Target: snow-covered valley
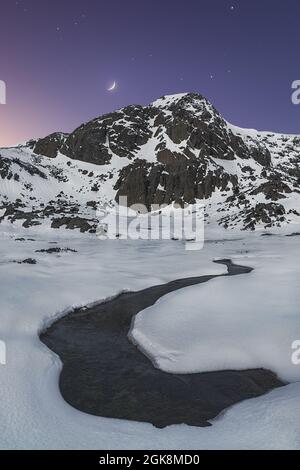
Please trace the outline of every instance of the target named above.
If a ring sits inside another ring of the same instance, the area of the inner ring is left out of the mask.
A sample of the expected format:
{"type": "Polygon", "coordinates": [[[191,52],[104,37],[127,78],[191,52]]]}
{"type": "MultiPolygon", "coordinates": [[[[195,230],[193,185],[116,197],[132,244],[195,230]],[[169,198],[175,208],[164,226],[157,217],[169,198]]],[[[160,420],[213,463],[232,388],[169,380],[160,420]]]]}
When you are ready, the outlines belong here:
{"type": "Polygon", "coordinates": [[[280,236],[265,237],[255,234],[227,233],[208,233],[204,249],[196,252],[185,251],[183,242],[101,241],[86,235],[68,237],[66,233],[41,235],[36,230],[1,233],[1,339],[7,343],[7,365],[0,368],[2,399],[0,406],[1,421],[3,430],[0,442],[1,448],[104,448],[281,448],[299,448],[299,390],[300,367],[291,364],[291,342],[300,337],[300,322],[298,312],[299,269],[295,254],[299,251],[300,238],[280,236]],[[156,337],[156,355],[161,358],[160,367],[198,370],[217,370],[223,367],[268,367],[276,371],[280,377],[292,383],[265,396],[244,402],[229,410],[208,429],[172,426],[163,430],[156,429],[151,425],[93,417],[74,410],[62,399],[58,387],[60,360],[39,341],[38,332],[58,316],[67,313],[71,307],[85,305],[111,297],[125,289],[136,290],[178,278],[206,274],[219,274],[225,272],[225,267],[211,262],[218,257],[233,258],[237,263],[251,264],[255,269],[251,275],[213,280],[210,284],[186,288],[162,299],[152,312],[142,312],[137,322],[139,335],[151,345],[156,326],[160,325],[160,333],[156,337]],[[50,246],[57,246],[77,250],[59,254],[35,253],[50,246]],[[10,261],[35,257],[37,265],[17,264],[10,261]],[[173,302],[177,305],[173,312],[163,306],[173,302]],[[183,325],[179,319],[183,308],[187,320],[183,325]],[[157,311],[160,306],[162,315],[157,319],[157,311]],[[168,322],[169,335],[163,333],[168,322]],[[23,236],[26,241],[15,241],[23,236]]]}

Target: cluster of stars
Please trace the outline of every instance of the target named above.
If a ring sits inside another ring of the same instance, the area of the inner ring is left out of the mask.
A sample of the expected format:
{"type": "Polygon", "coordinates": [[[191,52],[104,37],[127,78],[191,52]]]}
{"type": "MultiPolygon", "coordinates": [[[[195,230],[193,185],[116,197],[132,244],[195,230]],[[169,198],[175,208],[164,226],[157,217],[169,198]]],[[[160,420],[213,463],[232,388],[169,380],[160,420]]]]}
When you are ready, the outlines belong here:
{"type": "MultiPolygon", "coordinates": [[[[87,17],[86,13],[81,13],[73,22],[74,28],[78,28],[87,17]]],[[[60,25],[56,25],[55,30],[56,34],[57,34],[59,39],[62,40],[63,38],[63,34],[64,28],[60,25]]],[[[24,5],[24,4],[23,0],[16,0],[15,4],[16,4],[17,8],[19,8],[26,12],[29,10],[24,5]]],[[[236,6],[232,4],[228,7],[230,12],[234,12],[236,10],[236,6]]],[[[209,78],[212,82],[216,77],[214,73],[210,73],[209,78]]],[[[179,75],[178,79],[181,83],[182,82],[184,81],[184,77],[179,75]]],[[[231,68],[226,69],[227,74],[231,74],[232,72],[231,68]]],[[[131,60],[132,62],[136,62],[136,57],[132,55],[131,60]]],[[[148,56],[149,59],[153,58],[153,53],[149,53],[148,56]]],[[[115,89],[116,87],[112,88],[115,89]]]]}

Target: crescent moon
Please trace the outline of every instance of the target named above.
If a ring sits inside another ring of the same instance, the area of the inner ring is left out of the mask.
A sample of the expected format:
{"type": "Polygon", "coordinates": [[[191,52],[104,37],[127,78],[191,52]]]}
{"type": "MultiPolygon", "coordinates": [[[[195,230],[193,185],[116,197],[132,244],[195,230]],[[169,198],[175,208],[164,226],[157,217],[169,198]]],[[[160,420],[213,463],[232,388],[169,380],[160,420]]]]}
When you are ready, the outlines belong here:
{"type": "Polygon", "coordinates": [[[115,90],[116,86],[116,82],[114,81],[112,85],[108,88],[108,91],[112,91],[115,90]]]}

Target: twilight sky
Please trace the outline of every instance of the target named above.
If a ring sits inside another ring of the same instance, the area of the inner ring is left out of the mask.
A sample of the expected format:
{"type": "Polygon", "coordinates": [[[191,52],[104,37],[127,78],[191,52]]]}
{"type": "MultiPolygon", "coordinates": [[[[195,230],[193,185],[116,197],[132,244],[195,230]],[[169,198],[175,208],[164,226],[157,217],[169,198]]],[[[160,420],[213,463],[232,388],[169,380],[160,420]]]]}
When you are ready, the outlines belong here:
{"type": "Polygon", "coordinates": [[[300,42],[300,0],[63,0],[0,0],[0,79],[7,83],[7,105],[0,105],[0,145],[10,145],[32,137],[43,136],[55,130],[70,131],[85,121],[128,104],[146,104],[163,95],[189,91],[198,92],[206,96],[230,122],[240,126],[300,134],[300,107],[291,104],[291,82],[300,78],[300,66],[298,46],[300,42]],[[115,79],[118,84],[117,90],[107,93],[107,89],[115,79]]]}

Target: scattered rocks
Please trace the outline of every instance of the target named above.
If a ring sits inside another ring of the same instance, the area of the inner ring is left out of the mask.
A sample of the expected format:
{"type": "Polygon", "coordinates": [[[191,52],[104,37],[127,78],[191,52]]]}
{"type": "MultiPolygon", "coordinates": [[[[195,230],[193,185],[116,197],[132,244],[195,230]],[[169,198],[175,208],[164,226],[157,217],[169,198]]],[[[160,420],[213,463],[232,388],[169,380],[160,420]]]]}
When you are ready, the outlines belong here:
{"type": "Polygon", "coordinates": [[[53,248],[37,250],[34,252],[39,253],[46,253],[50,254],[65,253],[69,252],[76,253],[77,253],[77,250],[68,248],[63,248],[55,247],[53,248]]]}
{"type": "Polygon", "coordinates": [[[284,208],[281,204],[271,203],[267,204],[263,203],[260,203],[246,212],[246,216],[244,220],[245,222],[245,229],[249,229],[254,230],[257,223],[260,222],[265,225],[265,227],[271,226],[275,225],[276,222],[279,223],[284,221],[284,216],[286,212],[284,208]]]}
{"type": "Polygon", "coordinates": [[[33,265],[37,264],[37,261],[35,259],[29,258],[27,259],[26,259],[19,261],[14,260],[13,262],[19,264],[26,264],[33,265]]]}
{"type": "MultiPolygon", "coordinates": [[[[97,225],[96,224],[96,223],[90,220],[80,217],[62,217],[60,218],[56,218],[52,220],[51,228],[58,229],[62,227],[63,226],[65,226],[65,228],[70,230],[79,229],[81,233],[88,232],[95,229],[97,225]]],[[[90,232],[93,233],[95,232],[90,232]]]]}
{"type": "Polygon", "coordinates": [[[98,206],[97,202],[95,201],[88,201],[86,204],[87,207],[91,207],[92,209],[97,210],[98,206]]]}

